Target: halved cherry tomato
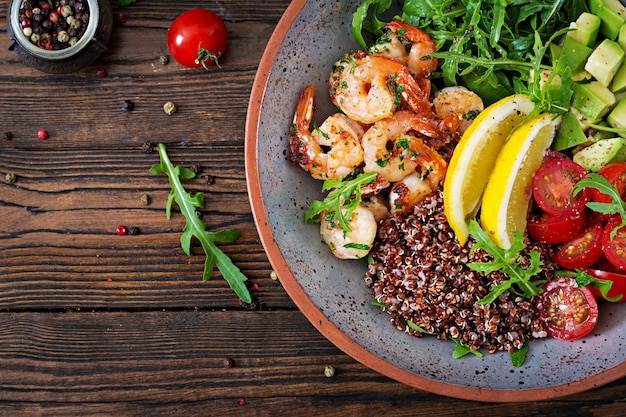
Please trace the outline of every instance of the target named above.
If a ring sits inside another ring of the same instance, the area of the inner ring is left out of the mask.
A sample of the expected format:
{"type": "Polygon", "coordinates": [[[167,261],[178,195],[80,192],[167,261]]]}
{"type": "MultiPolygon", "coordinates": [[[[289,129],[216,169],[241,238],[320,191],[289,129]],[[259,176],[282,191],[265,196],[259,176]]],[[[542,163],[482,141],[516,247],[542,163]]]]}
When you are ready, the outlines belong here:
{"type": "Polygon", "coordinates": [[[577,268],[582,268],[589,267],[598,261],[601,257],[603,253],[602,248],[602,241],[603,229],[601,223],[594,217],[589,217],[582,232],[574,239],[563,244],[558,252],[554,254],[553,259],[557,264],[565,268],[573,270],[577,268]]]}
{"type": "MultiPolygon", "coordinates": [[[[626,197],[626,162],[615,162],[604,167],[597,173],[606,178],[617,190],[624,200],[626,197]]],[[[592,200],[596,202],[607,203],[612,202],[612,197],[594,188],[591,190],[592,196],[592,200]]]]}
{"type": "Polygon", "coordinates": [[[604,255],[610,263],[621,270],[626,270],[626,226],[619,228],[613,238],[611,238],[612,231],[621,225],[622,221],[621,215],[615,215],[609,219],[604,229],[602,240],[604,255]]]}
{"type": "Polygon", "coordinates": [[[583,211],[590,198],[590,190],[584,189],[579,193],[570,201],[570,196],[575,184],[587,175],[586,171],[582,166],[567,158],[546,158],[534,175],[533,180],[533,196],[540,208],[548,213],[564,216],[568,216],[583,211]]]}
{"type": "MultiPolygon", "coordinates": [[[[612,281],[611,290],[607,292],[607,297],[614,298],[622,294],[622,298],[617,302],[622,302],[626,301],[626,275],[619,273],[596,269],[583,268],[584,271],[593,277],[604,280],[612,281]]],[[[590,287],[591,292],[597,297],[604,298],[598,289],[590,287]]]]}
{"type": "Polygon", "coordinates": [[[581,211],[570,216],[560,216],[547,213],[542,213],[538,215],[531,215],[528,221],[527,228],[529,236],[536,241],[549,244],[556,244],[570,241],[579,235],[583,229],[585,225],[586,216],[585,211],[581,211]]]}
{"type": "Polygon", "coordinates": [[[595,298],[588,287],[579,288],[576,282],[573,278],[562,277],[549,281],[544,287],[544,291],[538,298],[536,309],[539,319],[544,323],[547,333],[558,339],[569,340],[577,339],[586,335],[595,327],[598,317],[598,306],[595,298]]]}

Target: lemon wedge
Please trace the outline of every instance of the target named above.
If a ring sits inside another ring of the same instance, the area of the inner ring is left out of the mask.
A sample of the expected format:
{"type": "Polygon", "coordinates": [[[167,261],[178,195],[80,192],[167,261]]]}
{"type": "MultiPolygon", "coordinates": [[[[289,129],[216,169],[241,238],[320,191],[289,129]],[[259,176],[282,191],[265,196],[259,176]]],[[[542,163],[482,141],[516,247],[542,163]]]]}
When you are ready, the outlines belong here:
{"type": "Polygon", "coordinates": [[[551,113],[542,113],[525,121],[515,130],[498,155],[492,174],[489,179],[482,198],[480,219],[483,229],[488,232],[493,241],[501,247],[507,249],[511,246],[513,238],[513,231],[525,232],[530,199],[533,175],[541,164],[546,151],[551,145],[562,117],[551,113]]]}
{"type": "Polygon", "coordinates": [[[527,95],[518,94],[506,97],[494,103],[481,112],[465,132],[454,151],[446,173],[444,184],[444,210],[448,221],[458,240],[461,245],[466,243],[468,236],[468,221],[476,215],[481,202],[481,198],[500,151],[514,129],[534,109],[534,104],[527,95]]]}

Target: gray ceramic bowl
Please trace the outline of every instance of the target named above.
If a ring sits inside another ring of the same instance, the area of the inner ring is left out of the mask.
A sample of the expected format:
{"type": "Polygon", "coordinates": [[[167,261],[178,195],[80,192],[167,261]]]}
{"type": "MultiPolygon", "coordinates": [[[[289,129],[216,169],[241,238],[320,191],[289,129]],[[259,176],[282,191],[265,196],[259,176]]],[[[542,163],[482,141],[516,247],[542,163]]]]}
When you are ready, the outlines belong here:
{"type": "Polygon", "coordinates": [[[417,388],[452,397],[495,402],[540,400],[581,392],[604,384],[626,375],[626,323],[623,319],[626,304],[601,305],[601,314],[596,329],[584,339],[568,342],[552,339],[532,342],[524,366],[514,369],[507,354],[486,354],[482,359],[471,355],[458,360],[451,358],[454,342],[442,342],[432,337],[414,338],[391,327],[387,314],[371,304],[373,297],[362,279],[366,261],[343,261],[335,258],[321,241],[318,226],[304,224],[304,214],[313,199],[320,199],[321,181],[313,180],[309,174],[289,162],[287,134],[299,94],[306,84],[316,83],[318,87],[316,118],[320,122],[333,111],[327,92],[327,81],[332,65],[343,53],[356,48],[349,31],[352,14],[359,1],[310,1],[298,0],[291,3],[270,40],[259,67],[250,100],[246,132],[246,168],[250,200],[260,236],[270,261],[286,291],[313,325],[334,344],[360,362],[389,377],[417,388]]]}

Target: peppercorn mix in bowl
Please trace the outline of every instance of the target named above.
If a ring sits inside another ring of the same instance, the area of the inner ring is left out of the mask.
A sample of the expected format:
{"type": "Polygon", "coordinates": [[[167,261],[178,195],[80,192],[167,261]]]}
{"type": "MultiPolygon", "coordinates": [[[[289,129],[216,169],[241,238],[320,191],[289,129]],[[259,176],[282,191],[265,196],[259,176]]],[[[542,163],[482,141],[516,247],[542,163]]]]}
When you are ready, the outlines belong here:
{"type": "Polygon", "coordinates": [[[9,5],[7,21],[7,31],[11,43],[10,48],[29,66],[48,73],[67,73],[76,71],[92,63],[106,50],[112,29],[112,13],[110,3],[104,0],[14,0],[9,5]]]}
{"type": "MultiPolygon", "coordinates": [[[[286,291],[313,325],[333,343],[355,359],[387,376],[417,388],[447,396],[483,401],[523,401],[553,398],[588,390],[626,375],[626,354],[621,347],[626,331],[619,304],[603,305],[596,329],[586,339],[568,342],[542,337],[541,328],[534,328],[527,316],[528,304],[513,297],[508,307],[511,317],[501,316],[491,324],[502,328],[505,339],[489,342],[494,346],[512,344],[519,326],[527,326],[529,334],[536,333],[523,365],[514,368],[507,352],[486,353],[481,357],[469,354],[458,359],[453,358],[455,343],[431,336],[415,337],[400,312],[390,315],[377,305],[377,298],[387,291],[397,295],[402,282],[392,278],[394,263],[387,264],[388,270],[368,271],[368,260],[343,260],[335,257],[320,237],[320,226],[305,223],[305,214],[313,202],[324,198],[319,181],[291,162],[289,134],[300,95],[307,85],[314,84],[317,90],[312,126],[320,126],[326,117],[337,111],[328,94],[329,77],[339,56],[359,48],[350,33],[353,14],[361,2],[356,1],[325,3],[296,1],[291,4],[278,25],[267,47],[259,68],[251,96],[246,129],[246,171],[251,204],[259,233],[270,261],[286,291]]],[[[462,286],[445,281],[456,262],[464,263],[463,253],[451,257],[440,254],[458,249],[450,246],[451,231],[442,227],[438,245],[427,248],[428,253],[421,257],[419,252],[403,254],[405,247],[390,247],[378,253],[379,257],[399,258],[398,263],[441,262],[441,276],[432,282],[434,296],[428,302],[431,306],[439,303],[437,292],[450,286],[461,299],[471,292],[469,280],[462,286]]],[[[416,217],[436,218],[441,215],[441,206],[434,195],[431,210],[417,213],[416,217]]],[[[390,234],[404,233],[404,227],[414,219],[386,224],[390,234]]],[[[419,230],[412,232],[417,239],[427,231],[419,230]]],[[[426,301],[415,299],[416,305],[426,301]]]]}

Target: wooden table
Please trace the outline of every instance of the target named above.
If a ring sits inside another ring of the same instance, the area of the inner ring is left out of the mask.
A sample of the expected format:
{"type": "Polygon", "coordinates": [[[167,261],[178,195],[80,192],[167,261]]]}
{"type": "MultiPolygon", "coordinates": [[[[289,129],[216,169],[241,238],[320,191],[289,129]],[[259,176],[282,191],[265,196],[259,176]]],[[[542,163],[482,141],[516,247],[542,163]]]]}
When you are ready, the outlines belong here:
{"type": "MultiPolygon", "coordinates": [[[[0,411],[0,415],[81,416],[283,416],[302,415],[469,416],[589,415],[616,416],[624,414],[626,378],[574,397],[526,404],[490,404],[451,399],[417,390],[381,376],[342,353],[315,330],[293,304],[278,281],[271,279],[271,268],[257,235],[246,192],[243,145],[246,110],[255,72],[266,43],[289,2],[285,0],[260,2],[140,0],[123,10],[127,23],[115,26],[108,51],[92,66],[70,75],[49,75],[25,66],[9,48],[4,13],[0,21],[0,135],[11,131],[12,139],[0,139],[0,411]],[[164,213],[169,186],[166,176],[149,174],[148,169],[159,160],[156,152],[145,152],[146,144],[166,143],[173,163],[201,169],[196,179],[184,182],[188,190],[206,192],[206,206],[201,212],[209,230],[232,228],[242,232],[237,242],[220,245],[248,277],[257,304],[243,307],[219,274],[202,282],[204,255],[196,244],[191,257],[185,255],[178,244],[184,219],[177,210],[169,221],[164,213]],[[166,30],[176,15],[194,7],[210,8],[225,20],[231,39],[221,69],[187,70],[173,61],[163,66],[158,59],[166,54],[166,30]],[[168,117],[161,108],[166,101],[174,101],[180,110],[168,117]],[[117,225],[137,228],[137,235],[116,236],[117,225]],[[323,370],[329,365],[337,369],[334,378],[325,377],[323,370]],[[36,137],[40,127],[50,132],[46,141],[36,137]],[[123,109],[124,99],[135,103],[134,112],[123,109]],[[17,182],[7,183],[5,173],[14,172],[17,182]],[[98,78],[97,68],[105,68],[109,76],[98,78]],[[150,196],[151,204],[142,204],[141,197],[150,196]]],[[[0,0],[0,10],[8,10],[8,0],[0,0]]]]}

